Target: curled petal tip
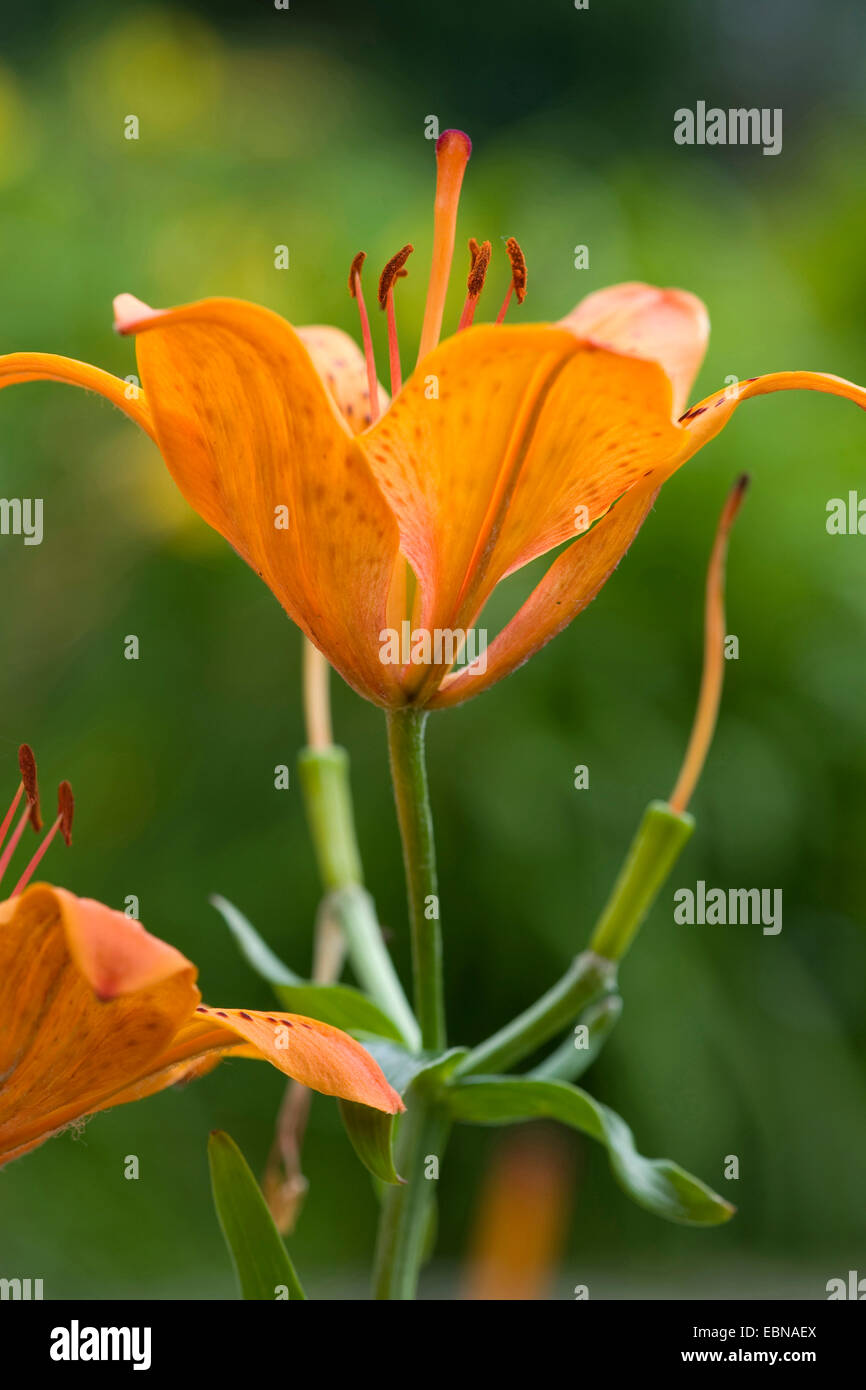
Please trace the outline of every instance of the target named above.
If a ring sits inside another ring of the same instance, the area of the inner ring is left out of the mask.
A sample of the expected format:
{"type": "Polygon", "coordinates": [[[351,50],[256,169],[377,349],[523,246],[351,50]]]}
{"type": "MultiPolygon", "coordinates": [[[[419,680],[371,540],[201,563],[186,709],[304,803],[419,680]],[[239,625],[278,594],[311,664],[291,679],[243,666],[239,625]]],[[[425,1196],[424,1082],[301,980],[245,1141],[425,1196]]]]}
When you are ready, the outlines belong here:
{"type": "Polygon", "coordinates": [[[154,309],[129,293],[123,293],[115,297],[113,302],[114,322],[114,330],[122,335],[130,332],[143,320],[157,316],[162,311],[154,309]]]}

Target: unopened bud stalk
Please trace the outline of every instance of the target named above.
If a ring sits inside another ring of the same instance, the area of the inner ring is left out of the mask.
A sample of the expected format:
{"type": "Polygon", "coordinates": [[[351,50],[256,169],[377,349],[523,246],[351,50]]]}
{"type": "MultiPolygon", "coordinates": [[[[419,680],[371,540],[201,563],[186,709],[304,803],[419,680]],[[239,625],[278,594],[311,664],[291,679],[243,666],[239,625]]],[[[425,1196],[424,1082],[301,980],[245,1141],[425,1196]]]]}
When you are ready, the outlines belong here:
{"type": "Polygon", "coordinates": [[[590,951],[611,961],[619,961],[627,951],[634,937],[655,901],[682,849],[693,833],[695,822],[689,813],[675,813],[665,801],[653,801],[648,806],[605,908],[602,913],[590,942],[590,951]]]}

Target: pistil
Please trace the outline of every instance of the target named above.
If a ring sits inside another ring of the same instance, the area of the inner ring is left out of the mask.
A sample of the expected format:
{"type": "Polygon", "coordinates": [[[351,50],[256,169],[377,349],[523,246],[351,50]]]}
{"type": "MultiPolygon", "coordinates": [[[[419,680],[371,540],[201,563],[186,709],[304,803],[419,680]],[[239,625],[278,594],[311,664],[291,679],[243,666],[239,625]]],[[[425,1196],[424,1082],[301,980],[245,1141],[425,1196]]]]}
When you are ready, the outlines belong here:
{"type": "Polygon", "coordinates": [[[440,335],[449,278],[453,255],[459,197],[465,171],[471,152],[471,141],[465,133],[458,130],[447,130],[440,136],[436,146],[437,168],[437,184],[434,217],[434,238],[431,271],[420,343],[418,361],[422,360],[438,343],[440,335]]]}

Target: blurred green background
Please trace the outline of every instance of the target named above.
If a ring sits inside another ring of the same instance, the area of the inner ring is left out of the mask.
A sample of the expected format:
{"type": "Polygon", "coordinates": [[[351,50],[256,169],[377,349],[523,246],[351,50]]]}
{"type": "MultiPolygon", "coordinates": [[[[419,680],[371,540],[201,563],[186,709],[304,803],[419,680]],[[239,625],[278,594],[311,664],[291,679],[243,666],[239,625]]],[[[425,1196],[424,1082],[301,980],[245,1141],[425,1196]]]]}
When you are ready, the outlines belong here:
{"type": "MultiPolygon", "coordinates": [[[[633,277],[692,289],[709,304],[714,334],[695,400],[737,375],[807,367],[865,380],[864,21],[856,3],[593,3],[585,13],[560,3],[316,4],[294,0],[290,6],[47,5],[6,15],[0,75],[0,350],[48,349],[131,374],[134,347],[111,334],[110,298],[123,290],[160,305],[223,293],[261,301],[296,321],[356,326],[344,283],[352,255],[364,246],[375,269],[409,238],[418,250],[399,297],[405,363],[420,325],[431,232],[433,156],[424,117],[468,128],[474,139],[459,236],[519,237],[529,263],[529,298],[512,321],[557,317],[589,290],[633,277]],[[784,151],[675,147],[673,110],[699,101],[784,109],[784,151]],[[274,269],[274,245],[290,246],[291,269],[274,269]],[[589,245],[590,269],[574,270],[574,245],[589,245]],[[122,138],[126,115],[139,116],[140,140],[122,138]]],[[[755,400],[667,487],[628,558],[587,614],[521,672],[470,706],[433,718],[430,735],[452,1038],[475,1043],[547,986],[582,946],[647,799],[669,793],[687,737],[699,675],[703,577],[717,513],[732,478],[746,468],[754,484],[730,548],[728,630],[739,636],[714,749],[693,806],[699,829],[623,970],[625,1016],[587,1084],[628,1119],[644,1152],[670,1155],[730,1195],[740,1211],[727,1228],[703,1233],[669,1227],[628,1204],[595,1146],[571,1136],[579,1173],[555,1298],[586,1282],[593,1297],[823,1297],[827,1279],[864,1266],[863,1150],[866,774],[866,540],[826,534],[826,502],[863,484],[864,421],[851,404],[809,393],[755,400]],[[671,892],[702,878],[712,885],[784,889],[784,931],[674,925],[671,892]],[[741,1180],[724,1182],[725,1155],[740,1156],[741,1180]],[[590,790],[572,789],[576,763],[590,766],[590,790]]],[[[11,797],[20,740],[34,744],[45,786],[69,776],[79,809],[73,850],[52,847],[45,876],[116,905],[136,893],[145,924],[199,962],[204,997],[213,1004],[271,1008],[269,992],[239,959],[207,896],[217,890],[237,903],[296,970],[307,970],[318,889],[298,788],[275,792],[272,772],[302,745],[298,636],[267,589],[183,504],[152,445],[101,399],[42,384],[4,393],[0,402],[0,495],[45,498],[45,543],[0,538],[0,772],[11,797]],[[124,636],[139,635],[140,661],[123,660],[124,636]]],[[[232,1297],[234,1283],[212,1210],[204,1149],[209,1128],[226,1128],[261,1169],[283,1081],[270,1067],[235,1061],[193,1086],[97,1117],[0,1173],[0,1274],[44,1278],[46,1297],[232,1297]],[[123,1180],[124,1155],[140,1155],[141,1180],[123,1180]]],[[[291,1249],[312,1294],[360,1294],[377,1217],[373,1194],[342,1133],[333,1103],[316,1098],[304,1154],[311,1188],[291,1249]]],[[[365,870],[401,970],[409,964],[403,885],[380,713],[334,682],[337,737],[349,747],[365,870]]],[[[495,1135],[461,1129],[443,1167],[441,1238],[427,1293],[454,1292],[495,1135]]],[[[501,255],[489,289],[491,314],[504,287],[501,255]]]]}

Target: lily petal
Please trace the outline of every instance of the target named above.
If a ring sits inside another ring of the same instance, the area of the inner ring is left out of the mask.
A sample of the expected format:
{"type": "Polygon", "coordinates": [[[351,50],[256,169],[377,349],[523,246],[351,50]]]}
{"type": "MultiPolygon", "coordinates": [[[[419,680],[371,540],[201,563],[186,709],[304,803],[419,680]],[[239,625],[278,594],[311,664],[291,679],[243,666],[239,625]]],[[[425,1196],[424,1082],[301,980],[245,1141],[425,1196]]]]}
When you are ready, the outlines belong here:
{"type": "MultiPolygon", "coordinates": [[[[324,325],[300,326],[295,330],[306,348],[319,374],[345,422],[354,435],[368,428],[372,422],[366,363],[363,352],[350,335],[335,327],[324,325]]],[[[388,407],[390,398],[379,382],[377,417],[383,414],[388,407]]]]}
{"type": "Polygon", "coordinates": [[[786,390],[805,389],[845,397],[866,410],[866,389],[829,373],[783,372],[752,378],[727,387],[687,411],[674,432],[677,441],[667,458],[662,458],[646,477],[624,494],[613,509],[586,534],[573,542],[554,562],[522,607],[488,648],[485,672],[463,670],[447,677],[430,703],[433,708],[455,705],[476,694],[519,667],[581,612],[598,592],[629,547],[652,506],[655,495],[664,481],[722,430],[739,404],[750,397],[786,390]]]}
{"type": "Polygon", "coordinates": [[[841,377],[826,373],[785,371],[750,378],[728,386],[689,408],[681,417],[680,424],[685,431],[683,451],[675,464],[679,466],[719,433],[741,402],[752,397],[787,390],[809,390],[847,398],[866,410],[866,389],[841,377]]]}
{"type": "Polygon", "coordinates": [[[320,1021],[292,1014],[220,1009],[199,1005],[194,1018],[178,1037],[166,1057],[173,1063],[192,1057],[200,1057],[215,1050],[223,1054],[264,1059],[304,1085],[321,1093],[353,1101],[393,1114],[405,1109],[398,1093],[389,1085],[378,1065],[363,1046],[343,1031],[320,1021]]]}
{"type": "Polygon", "coordinates": [[[292,1015],[267,1015],[236,1010],[213,1010],[200,1005],[195,966],[176,949],[147,933],[138,923],[104,905],[40,883],[0,906],[0,1013],[4,1024],[0,1040],[0,1166],[33,1148],[68,1124],[107,1108],[148,1096],[168,1086],[200,1077],[227,1055],[253,1056],[267,1061],[312,1088],[394,1114],[404,1107],[372,1057],[353,1039],[330,1025],[292,1015]]]}
{"type": "Polygon", "coordinates": [[[94,366],[55,354],[18,352],[0,357],[0,389],[12,385],[36,381],[52,381],[75,385],[102,395],[154,438],[154,428],[143,392],[132,384],[94,366]]]}
{"type": "Polygon", "coordinates": [[[468,667],[447,676],[430,702],[430,708],[452,707],[477,694],[514,671],[568,625],[592,601],[625,554],[651,509],[660,485],[656,479],[635,486],[584,536],[572,543],[553,563],[521,608],[486,650],[486,670],[477,673],[468,667]]]}
{"type": "Polygon", "coordinates": [[[205,520],[225,537],[271,588],[287,612],[353,687],[377,704],[395,703],[396,670],[378,661],[379,633],[386,625],[388,596],[399,548],[397,527],[363,454],[342,421],[303,344],[287,322],[269,310],[237,300],[214,298],[164,312],[141,308],[137,319],[123,296],[119,326],[124,333],[136,333],[139,368],[151,408],[158,445],[180,490],[205,520]],[[288,508],[287,529],[276,523],[288,508]]]}
{"type": "Polygon", "coordinates": [[[23,1148],[29,1148],[72,1121],[114,1103],[113,1095],[153,1070],[158,1057],[199,1002],[195,967],[177,951],[149,935],[138,923],[100,904],[80,903],[70,893],[36,884],[0,906],[0,1079],[0,1164],[23,1148]],[[110,962],[109,938],[116,944],[117,965],[110,962]],[[111,1000],[101,1003],[93,984],[111,1000]]]}
{"type": "Polygon", "coordinates": [[[580,338],[590,340],[601,346],[659,362],[672,382],[674,415],[678,416],[684,407],[707,348],[710,325],[706,306],[694,294],[678,289],[662,289],[639,282],[628,282],[594,292],[586,297],[559,323],[580,338]]]}
{"type": "MultiPolygon", "coordinates": [[[[419,624],[431,630],[469,627],[498,580],[583,529],[599,517],[634,483],[669,459],[681,444],[681,432],[671,421],[671,385],[659,364],[578,343],[572,334],[558,328],[489,326],[469,329],[437,347],[408,382],[383,419],[359,440],[399,522],[402,547],[419,579],[422,595],[419,624]],[[438,385],[438,397],[430,393],[431,380],[438,385]]],[[[442,676],[434,672],[427,676],[428,687],[442,676]]]]}

